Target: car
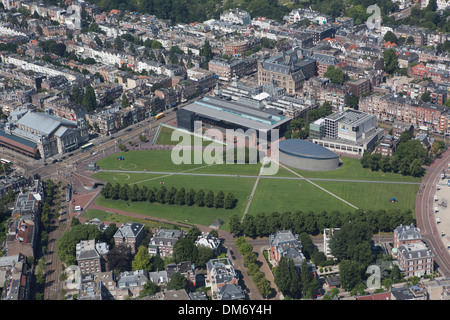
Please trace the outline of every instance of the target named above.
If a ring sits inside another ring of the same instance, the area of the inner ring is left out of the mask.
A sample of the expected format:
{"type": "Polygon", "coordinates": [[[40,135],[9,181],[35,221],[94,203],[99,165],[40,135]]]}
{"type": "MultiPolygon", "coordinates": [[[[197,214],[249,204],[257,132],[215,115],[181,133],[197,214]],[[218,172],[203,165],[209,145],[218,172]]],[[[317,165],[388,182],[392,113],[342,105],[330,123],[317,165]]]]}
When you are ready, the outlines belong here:
{"type": "Polygon", "coordinates": [[[56,163],[57,162],[59,161],[57,159],[53,159],[55,160],[52,160],[52,164],[56,163]]]}
{"type": "Polygon", "coordinates": [[[235,256],[233,254],[232,256],[232,260],[236,260],[235,256]]]}

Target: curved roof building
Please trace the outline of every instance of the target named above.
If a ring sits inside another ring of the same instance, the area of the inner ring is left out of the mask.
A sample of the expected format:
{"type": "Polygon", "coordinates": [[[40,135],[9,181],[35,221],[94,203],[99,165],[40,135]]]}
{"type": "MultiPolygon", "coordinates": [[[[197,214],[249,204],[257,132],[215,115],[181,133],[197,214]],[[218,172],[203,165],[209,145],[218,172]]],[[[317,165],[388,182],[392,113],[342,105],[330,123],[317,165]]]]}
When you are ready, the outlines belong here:
{"type": "Polygon", "coordinates": [[[326,148],[308,141],[299,139],[287,139],[279,143],[279,159],[281,164],[298,169],[313,171],[326,171],[338,169],[340,165],[339,155],[326,148]]]}

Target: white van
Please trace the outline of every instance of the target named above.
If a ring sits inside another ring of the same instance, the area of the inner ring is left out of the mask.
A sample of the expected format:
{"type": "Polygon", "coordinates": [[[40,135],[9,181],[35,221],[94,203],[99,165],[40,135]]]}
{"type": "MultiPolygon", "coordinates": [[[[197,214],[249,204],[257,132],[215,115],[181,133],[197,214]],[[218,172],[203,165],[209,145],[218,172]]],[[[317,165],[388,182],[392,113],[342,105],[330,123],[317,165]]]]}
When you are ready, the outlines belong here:
{"type": "Polygon", "coordinates": [[[77,211],[81,211],[82,210],[81,206],[75,206],[75,209],[73,210],[77,211]]]}
{"type": "Polygon", "coordinates": [[[436,223],[439,224],[440,223],[440,219],[438,218],[436,218],[436,223]]]}
{"type": "Polygon", "coordinates": [[[438,201],[438,197],[435,195],[434,197],[434,201],[438,201]]]}
{"type": "Polygon", "coordinates": [[[439,211],[438,207],[434,207],[434,212],[436,213],[440,212],[439,211]]]}

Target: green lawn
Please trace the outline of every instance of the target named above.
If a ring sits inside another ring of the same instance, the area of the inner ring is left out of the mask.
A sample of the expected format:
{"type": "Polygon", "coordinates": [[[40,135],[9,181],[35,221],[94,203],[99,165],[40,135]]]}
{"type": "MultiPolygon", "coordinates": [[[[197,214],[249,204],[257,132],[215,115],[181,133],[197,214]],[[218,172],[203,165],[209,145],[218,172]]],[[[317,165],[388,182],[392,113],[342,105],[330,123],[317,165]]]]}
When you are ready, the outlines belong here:
{"type": "Polygon", "coordinates": [[[319,212],[325,210],[354,211],[352,207],[306,181],[302,180],[263,179],[259,181],[257,189],[252,201],[248,214],[252,214],[256,215],[260,212],[270,213],[276,211],[281,213],[289,211],[294,212],[298,210],[305,212],[310,211],[319,212]]]}
{"type": "Polygon", "coordinates": [[[362,183],[342,182],[320,181],[316,181],[314,182],[331,192],[355,205],[359,208],[365,210],[377,210],[382,209],[386,210],[391,209],[401,209],[399,210],[411,209],[414,213],[415,209],[416,197],[419,185],[394,184],[380,183],[362,183]],[[393,203],[388,201],[394,197],[399,202],[393,203]]]}
{"type": "MultiPolygon", "coordinates": [[[[143,185],[160,187],[162,181],[167,188],[173,187],[198,190],[232,192],[238,200],[236,208],[231,210],[157,204],[132,202],[128,207],[125,201],[112,201],[99,197],[96,202],[102,206],[115,208],[149,216],[163,218],[174,221],[196,223],[207,225],[219,218],[227,222],[230,216],[234,214],[242,216],[256,179],[245,175],[258,176],[261,164],[219,164],[215,165],[195,164],[174,164],[171,159],[171,150],[145,150],[137,151],[121,152],[96,162],[101,168],[128,171],[144,171],[179,172],[185,171],[204,174],[229,174],[233,177],[215,176],[194,176],[123,172],[98,172],[93,176],[104,181],[143,185]],[[121,154],[126,160],[120,161],[116,159],[121,154]]],[[[337,210],[342,211],[354,210],[351,206],[304,180],[296,180],[269,178],[261,178],[250,207],[248,214],[256,214],[260,212],[309,211],[337,210]]],[[[321,181],[314,180],[313,182],[363,210],[372,210],[396,208],[414,210],[418,185],[355,182],[321,181]],[[398,203],[390,203],[389,198],[397,198],[398,203]]],[[[307,178],[342,179],[348,180],[401,181],[420,182],[420,179],[413,178],[391,173],[373,172],[362,167],[358,159],[342,157],[344,164],[340,169],[326,172],[316,172],[292,170],[307,178]]],[[[281,167],[275,177],[297,177],[291,172],[281,167]]],[[[229,229],[226,222],[223,229],[229,229]]]]}
{"type": "MultiPolygon", "coordinates": [[[[183,139],[181,138],[177,138],[180,140],[172,141],[172,136],[174,129],[170,127],[162,125],[161,126],[158,135],[158,136],[155,143],[161,145],[177,145],[182,142],[183,143],[187,142],[183,139]]],[[[218,146],[222,145],[218,142],[213,142],[205,138],[203,139],[202,140],[202,145],[205,146],[211,145],[212,146],[218,146]]],[[[194,136],[190,134],[189,133],[190,143],[188,144],[194,144],[194,136]]]]}

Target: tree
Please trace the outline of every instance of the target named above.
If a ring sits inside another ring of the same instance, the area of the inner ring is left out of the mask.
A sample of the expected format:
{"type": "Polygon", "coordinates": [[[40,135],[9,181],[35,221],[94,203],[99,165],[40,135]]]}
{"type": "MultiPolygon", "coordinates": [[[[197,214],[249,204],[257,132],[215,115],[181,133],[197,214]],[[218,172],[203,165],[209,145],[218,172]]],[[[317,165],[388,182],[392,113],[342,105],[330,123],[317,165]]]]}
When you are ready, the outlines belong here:
{"type": "Polygon", "coordinates": [[[435,12],[437,9],[437,1],[435,0],[429,0],[427,6],[425,7],[425,11],[431,12],[435,12]]]}
{"type": "Polygon", "coordinates": [[[392,75],[398,68],[398,60],[395,49],[389,48],[391,49],[388,49],[383,52],[384,66],[384,71],[387,73],[392,75]]]}
{"type": "Polygon", "coordinates": [[[156,201],[163,204],[165,203],[165,195],[167,191],[167,188],[165,186],[161,186],[160,191],[159,189],[156,195],[156,201]]]}
{"type": "Polygon", "coordinates": [[[224,208],[226,209],[230,209],[234,208],[236,204],[236,200],[233,194],[229,192],[225,197],[224,202],[224,208]]]}
{"type": "Polygon", "coordinates": [[[195,191],[191,188],[186,194],[185,203],[186,205],[191,206],[195,203],[195,195],[196,195],[195,191]]]}
{"type": "Polygon", "coordinates": [[[123,41],[121,37],[116,37],[114,41],[114,49],[118,51],[123,51],[124,47],[123,41]]]}
{"type": "Polygon", "coordinates": [[[197,267],[204,267],[208,261],[214,258],[215,254],[214,255],[214,250],[211,248],[203,245],[199,245],[201,246],[198,246],[198,259],[196,264],[194,265],[197,267]]]}
{"type": "Polygon", "coordinates": [[[195,204],[201,207],[203,207],[205,204],[205,194],[203,190],[201,189],[196,193],[195,198],[195,204]]]}
{"type": "Polygon", "coordinates": [[[181,273],[177,272],[171,276],[171,277],[167,285],[167,290],[179,290],[183,289],[187,291],[188,289],[188,284],[187,280],[181,273]]]}
{"type": "Polygon", "coordinates": [[[421,177],[424,175],[425,171],[425,170],[422,166],[423,162],[419,159],[414,159],[411,164],[410,167],[410,174],[414,177],[421,177]]]}
{"type": "Polygon", "coordinates": [[[420,99],[425,102],[430,102],[431,100],[431,95],[430,91],[426,90],[428,91],[426,91],[422,94],[420,99]]]}
{"type": "Polygon", "coordinates": [[[130,247],[125,244],[121,243],[113,248],[108,252],[108,260],[109,272],[114,270],[120,272],[128,271],[132,269],[133,254],[130,247]]]}
{"type": "Polygon", "coordinates": [[[223,191],[219,191],[215,197],[215,205],[214,203],[215,208],[223,208],[224,206],[224,196],[225,198],[223,191]]]}
{"type": "Polygon", "coordinates": [[[175,204],[180,205],[184,205],[185,203],[186,197],[186,193],[184,188],[180,188],[182,189],[178,190],[175,196],[175,204]]]}
{"type": "Polygon", "coordinates": [[[59,258],[68,265],[76,264],[76,246],[80,241],[85,240],[91,240],[96,239],[100,236],[100,232],[96,226],[92,225],[79,224],[72,226],[70,230],[66,232],[58,239],[57,246],[57,253],[59,258]]]}
{"type": "Polygon", "coordinates": [[[128,98],[126,94],[125,93],[122,95],[122,99],[121,104],[122,108],[124,108],[124,109],[129,107],[130,105],[129,99],[128,98]]]}
{"type": "Polygon", "coordinates": [[[208,39],[206,39],[204,43],[201,48],[200,47],[199,54],[200,56],[204,56],[206,58],[206,62],[209,62],[213,57],[213,55],[211,47],[208,39]]]}
{"type": "Polygon", "coordinates": [[[369,264],[373,262],[373,255],[371,249],[371,241],[373,234],[372,226],[365,222],[356,221],[354,222],[346,222],[333,236],[330,241],[330,249],[333,256],[340,260],[350,260],[357,261],[359,264],[368,266],[369,264]]]}
{"type": "Polygon", "coordinates": [[[95,91],[91,85],[88,85],[86,88],[84,96],[82,101],[82,105],[89,111],[94,111],[97,107],[97,103],[95,91]]]}
{"type": "Polygon", "coordinates": [[[214,206],[214,192],[213,194],[212,190],[209,190],[205,197],[205,201],[204,202],[206,207],[210,208],[214,206]]]}
{"type": "Polygon", "coordinates": [[[291,258],[282,257],[279,262],[279,263],[274,272],[274,281],[280,291],[286,296],[293,298],[300,298],[300,286],[299,277],[297,273],[293,259],[291,258]]]}
{"type": "Polygon", "coordinates": [[[362,279],[362,270],[361,265],[356,261],[344,260],[339,263],[339,276],[342,287],[347,291],[350,291],[356,287],[361,283],[362,279]]]}
{"type": "Polygon", "coordinates": [[[187,233],[186,238],[192,241],[193,242],[195,242],[202,233],[201,232],[197,226],[193,226],[192,229],[191,227],[187,233]]]}
{"type": "Polygon", "coordinates": [[[242,232],[242,228],[239,217],[235,214],[231,216],[229,222],[230,228],[230,232],[236,235],[238,235],[242,232]]]}
{"type": "Polygon", "coordinates": [[[151,264],[150,260],[151,256],[149,252],[147,247],[143,246],[139,246],[137,253],[136,253],[132,262],[132,270],[144,270],[151,271],[151,264]]]}
{"type": "Polygon", "coordinates": [[[173,249],[173,256],[175,260],[176,264],[185,261],[191,261],[196,264],[198,257],[198,249],[195,245],[193,241],[187,238],[182,238],[175,242],[173,249]]]}
{"type": "Polygon", "coordinates": [[[334,67],[333,65],[329,65],[325,74],[324,73],[324,77],[329,78],[332,83],[337,84],[343,84],[348,78],[348,76],[339,68],[334,67]]]}
{"type": "Polygon", "coordinates": [[[119,194],[119,198],[126,201],[129,200],[130,191],[130,188],[128,184],[125,184],[121,186],[119,194]]]}
{"type": "Polygon", "coordinates": [[[392,32],[391,31],[387,31],[384,36],[383,39],[385,42],[398,43],[398,39],[396,35],[392,32]]]}
{"type": "Polygon", "coordinates": [[[82,89],[79,88],[81,87],[75,86],[73,88],[72,86],[71,97],[71,101],[73,102],[81,105],[83,102],[83,94],[84,96],[82,89]]]}
{"type": "Polygon", "coordinates": [[[160,291],[160,287],[151,281],[147,281],[144,285],[142,290],[140,291],[139,296],[140,298],[153,295],[160,291]]]}

